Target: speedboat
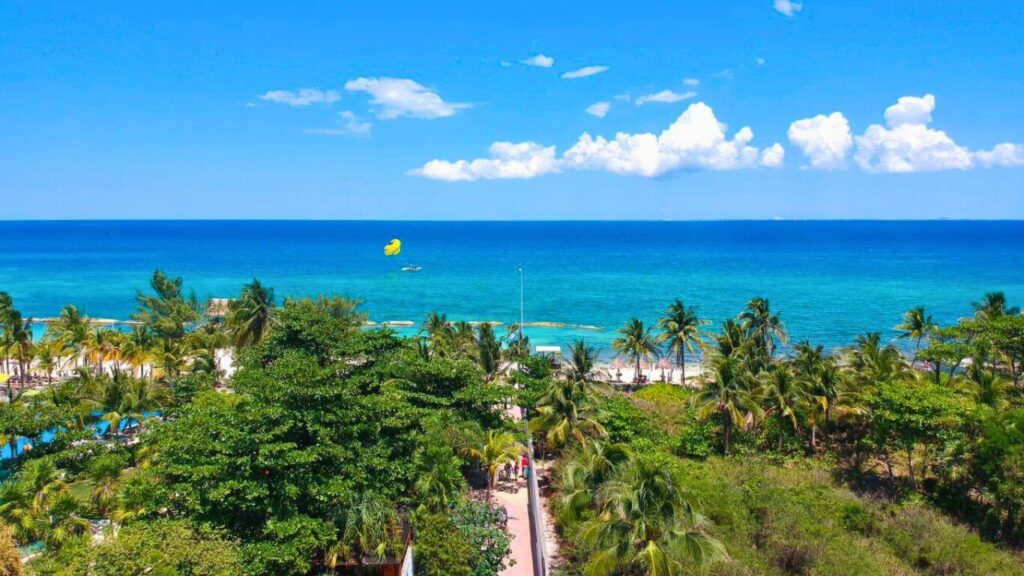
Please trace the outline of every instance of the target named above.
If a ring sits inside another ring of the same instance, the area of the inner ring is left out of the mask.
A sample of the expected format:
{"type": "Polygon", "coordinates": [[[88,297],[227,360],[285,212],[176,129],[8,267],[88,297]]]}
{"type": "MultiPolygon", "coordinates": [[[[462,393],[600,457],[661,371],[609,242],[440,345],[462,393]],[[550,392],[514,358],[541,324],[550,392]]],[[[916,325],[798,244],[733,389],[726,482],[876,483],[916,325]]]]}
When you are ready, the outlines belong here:
{"type": "Polygon", "coordinates": [[[401,268],[401,271],[406,272],[419,272],[422,268],[421,266],[411,265],[406,265],[401,268]]]}

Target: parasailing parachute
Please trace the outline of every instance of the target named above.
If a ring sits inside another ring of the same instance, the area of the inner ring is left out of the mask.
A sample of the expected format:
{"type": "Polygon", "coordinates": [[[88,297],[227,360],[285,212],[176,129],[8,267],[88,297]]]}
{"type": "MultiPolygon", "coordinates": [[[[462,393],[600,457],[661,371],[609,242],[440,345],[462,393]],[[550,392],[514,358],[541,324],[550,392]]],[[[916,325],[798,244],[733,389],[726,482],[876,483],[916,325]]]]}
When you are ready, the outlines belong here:
{"type": "Polygon", "coordinates": [[[401,241],[397,238],[391,240],[384,248],[384,254],[389,257],[398,255],[401,251],[401,241]]]}

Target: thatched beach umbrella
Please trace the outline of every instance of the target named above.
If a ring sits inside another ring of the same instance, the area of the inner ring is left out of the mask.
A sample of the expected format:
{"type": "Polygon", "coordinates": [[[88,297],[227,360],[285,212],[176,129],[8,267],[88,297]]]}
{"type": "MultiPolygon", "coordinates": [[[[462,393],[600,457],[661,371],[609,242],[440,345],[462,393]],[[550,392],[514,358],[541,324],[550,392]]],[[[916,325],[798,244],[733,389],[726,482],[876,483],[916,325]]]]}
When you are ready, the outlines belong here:
{"type": "Polygon", "coordinates": [[[611,366],[615,369],[615,380],[621,383],[621,370],[623,367],[623,363],[620,358],[615,358],[611,366]]]}
{"type": "Polygon", "coordinates": [[[663,358],[657,362],[657,367],[661,369],[661,382],[667,382],[665,372],[666,368],[670,368],[670,364],[667,359],[663,358]]]}

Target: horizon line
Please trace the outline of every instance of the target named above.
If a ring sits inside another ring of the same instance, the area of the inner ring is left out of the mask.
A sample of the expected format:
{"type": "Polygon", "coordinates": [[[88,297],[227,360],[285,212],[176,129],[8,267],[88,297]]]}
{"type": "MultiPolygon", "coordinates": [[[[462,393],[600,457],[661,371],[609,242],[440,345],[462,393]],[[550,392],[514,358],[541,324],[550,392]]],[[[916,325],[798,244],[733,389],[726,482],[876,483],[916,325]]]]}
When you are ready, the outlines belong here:
{"type": "Polygon", "coordinates": [[[700,223],[723,222],[890,222],[1024,222],[1024,218],[959,218],[947,217],[925,218],[731,218],[655,219],[573,219],[565,218],[537,219],[427,219],[401,218],[396,219],[380,218],[244,218],[59,218],[49,219],[37,218],[15,219],[0,219],[1,224],[36,223],[81,223],[172,222],[291,222],[329,223],[334,222],[370,222],[393,223],[399,222],[418,223],[700,223]]]}

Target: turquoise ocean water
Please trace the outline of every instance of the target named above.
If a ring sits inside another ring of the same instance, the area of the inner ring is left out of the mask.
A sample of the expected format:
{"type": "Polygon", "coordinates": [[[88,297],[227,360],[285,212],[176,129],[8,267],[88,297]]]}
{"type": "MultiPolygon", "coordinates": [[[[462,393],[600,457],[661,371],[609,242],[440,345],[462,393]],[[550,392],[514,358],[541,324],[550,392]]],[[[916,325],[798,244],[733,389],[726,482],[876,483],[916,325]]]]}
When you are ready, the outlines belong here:
{"type": "Polygon", "coordinates": [[[255,277],[275,288],[278,297],[340,293],[362,299],[372,320],[420,320],[431,310],[446,312],[451,319],[517,321],[519,311],[519,266],[524,270],[526,321],[602,327],[600,331],[573,327],[528,329],[536,344],[562,344],[579,336],[605,347],[614,337],[614,329],[633,316],[652,322],[674,297],[698,306],[702,316],[719,321],[740,311],[751,296],[765,296],[780,311],[793,339],[841,347],[866,330],[882,330],[890,338],[903,310],[924,304],[939,321],[950,322],[970,313],[970,304],[987,291],[1004,290],[1012,303],[1024,304],[1024,222],[725,221],[721,222],[508,222],[112,221],[108,222],[5,222],[0,237],[0,290],[9,292],[26,316],[53,316],[63,303],[75,303],[93,317],[127,318],[133,309],[136,290],[143,289],[153,268],[184,277],[200,298],[235,296],[243,283],[255,277]],[[384,258],[383,247],[393,236],[403,240],[402,256],[384,258]],[[407,263],[424,267],[420,273],[402,273],[398,268],[407,263]]]}

